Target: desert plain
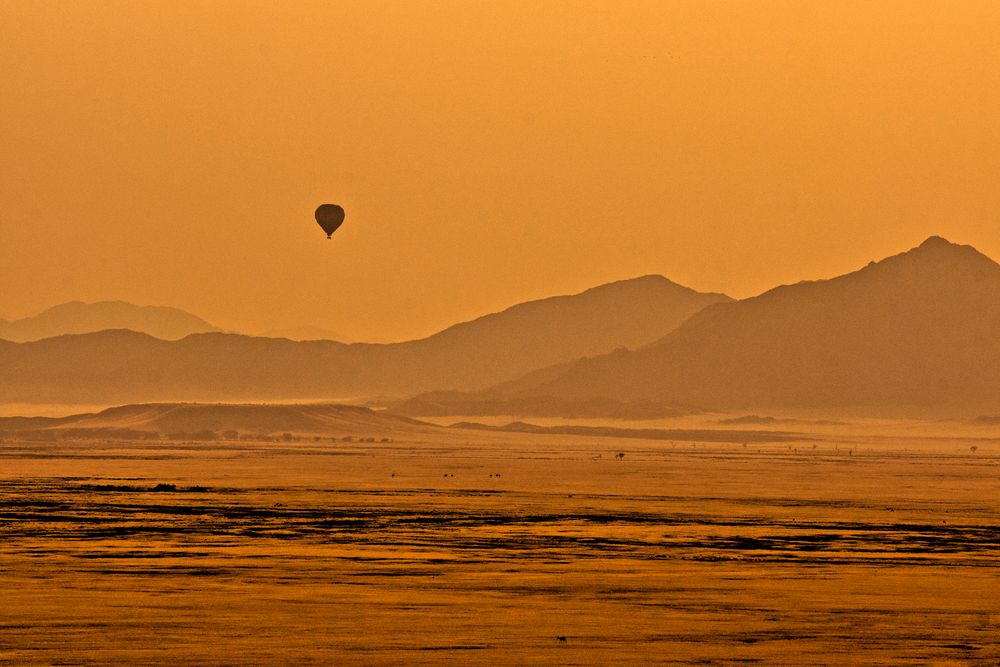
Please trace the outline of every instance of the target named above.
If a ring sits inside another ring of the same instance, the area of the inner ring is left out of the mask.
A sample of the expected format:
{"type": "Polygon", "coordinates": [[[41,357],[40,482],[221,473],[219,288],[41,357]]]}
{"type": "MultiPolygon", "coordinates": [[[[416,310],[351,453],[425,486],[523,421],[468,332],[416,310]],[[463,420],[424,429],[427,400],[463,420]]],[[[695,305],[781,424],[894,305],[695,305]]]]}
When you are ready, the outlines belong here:
{"type": "Polygon", "coordinates": [[[987,422],[891,420],[725,419],[723,414],[616,425],[659,429],[653,438],[500,431],[439,426],[389,424],[369,434],[231,440],[70,438],[34,441],[8,435],[0,445],[0,663],[5,664],[616,664],[998,664],[1000,652],[1000,426],[987,422]]]}

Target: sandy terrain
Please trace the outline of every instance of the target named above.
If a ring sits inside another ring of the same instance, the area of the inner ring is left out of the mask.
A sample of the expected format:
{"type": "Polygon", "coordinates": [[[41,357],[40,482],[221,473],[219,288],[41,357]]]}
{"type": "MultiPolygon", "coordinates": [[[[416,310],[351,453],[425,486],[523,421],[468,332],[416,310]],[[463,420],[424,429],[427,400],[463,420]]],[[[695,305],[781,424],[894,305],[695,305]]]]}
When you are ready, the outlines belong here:
{"type": "Polygon", "coordinates": [[[776,424],[781,430],[810,431],[800,442],[751,445],[456,431],[387,443],[4,442],[0,447],[0,661],[5,664],[734,664],[1000,664],[1000,428],[867,422],[843,427],[776,424]]]}

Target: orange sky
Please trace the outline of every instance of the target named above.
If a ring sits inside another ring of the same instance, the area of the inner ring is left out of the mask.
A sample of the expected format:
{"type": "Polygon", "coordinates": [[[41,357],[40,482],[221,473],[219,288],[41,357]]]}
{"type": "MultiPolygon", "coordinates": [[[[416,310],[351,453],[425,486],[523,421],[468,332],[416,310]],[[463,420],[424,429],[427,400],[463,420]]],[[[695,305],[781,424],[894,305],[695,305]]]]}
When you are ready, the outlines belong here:
{"type": "Polygon", "coordinates": [[[21,317],[68,299],[117,299],[185,308],[223,327],[245,330],[314,324],[359,337],[409,338],[520,301],[647,273],[660,273],[696,289],[748,296],[780,283],[839,274],[938,234],[1000,257],[1000,2],[585,2],[577,1],[291,2],[208,1],[83,2],[0,0],[0,317],[21,317]],[[344,205],[348,220],[329,242],[312,220],[312,210],[326,200],[344,205]]]}

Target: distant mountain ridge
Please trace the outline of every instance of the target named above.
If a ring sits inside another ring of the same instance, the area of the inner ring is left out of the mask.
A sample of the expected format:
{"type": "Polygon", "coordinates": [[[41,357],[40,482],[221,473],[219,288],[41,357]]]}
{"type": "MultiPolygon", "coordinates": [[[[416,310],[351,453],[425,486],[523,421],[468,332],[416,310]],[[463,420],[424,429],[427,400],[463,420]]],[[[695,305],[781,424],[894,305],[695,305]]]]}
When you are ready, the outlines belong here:
{"type": "Polygon", "coordinates": [[[139,306],[121,301],[105,301],[90,303],[73,301],[52,307],[34,316],[12,321],[0,320],[0,339],[16,342],[30,342],[61,335],[87,333],[111,329],[129,329],[147,334],[165,340],[176,340],[192,334],[220,330],[201,318],[179,309],[160,306],[139,306]]]}
{"type": "Polygon", "coordinates": [[[199,401],[404,395],[436,389],[478,389],[518,377],[534,369],[624,347],[641,346],[659,338],[705,306],[730,299],[722,294],[701,294],[656,275],[599,286],[578,294],[531,301],[451,327],[425,339],[391,344],[348,344],[332,341],[296,341],[211,332],[190,335],[173,342],[126,330],[113,330],[20,343],[0,342],[0,402],[93,403],[126,403],[152,401],[199,401]]]}
{"type": "MultiPolygon", "coordinates": [[[[753,298],[709,306],[657,342],[635,351],[620,351],[537,371],[489,390],[454,401],[466,410],[455,414],[486,414],[505,405],[557,400],[577,403],[608,396],[625,403],[640,401],[657,405],[667,412],[681,406],[712,410],[772,408],[838,409],[882,412],[941,411],[966,413],[997,408],[1000,397],[1000,265],[970,246],[956,245],[933,236],[917,247],[837,278],[781,286],[753,298]],[[478,412],[467,411],[478,403],[478,412]]],[[[418,399],[401,408],[410,414],[422,414],[418,399]]],[[[439,414],[448,409],[439,397],[433,409],[439,414]]]]}

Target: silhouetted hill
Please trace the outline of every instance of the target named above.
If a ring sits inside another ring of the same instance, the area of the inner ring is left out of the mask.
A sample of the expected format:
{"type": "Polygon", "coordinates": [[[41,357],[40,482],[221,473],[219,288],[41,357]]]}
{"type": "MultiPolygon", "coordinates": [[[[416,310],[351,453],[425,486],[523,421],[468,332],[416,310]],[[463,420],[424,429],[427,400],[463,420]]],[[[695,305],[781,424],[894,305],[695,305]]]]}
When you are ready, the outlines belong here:
{"type": "Polygon", "coordinates": [[[154,434],[165,436],[201,435],[210,432],[222,437],[227,432],[255,435],[292,433],[305,435],[376,436],[426,432],[440,428],[430,424],[358,406],[326,404],[306,405],[174,404],[141,404],[115,407],[97,413],[76,415],[62,418],[28,418],[22,417],[0,418],[0,432],[17,433],[67,433],[79,436],[89,433],[154,434]]]}
{"type": "Polygon", "coordinates": [[[213,331],[218,329],[200,318],[179,309],[155,306],[139,306],[119,301],[88,303],[75,301],[52,307],[35,316],[9,322],[0,320],[0,339],[18,342],[34,341],[61,335],[93,332],[111,329],[128,329],[145,333],[161,339],[176,340],[191,334],[213,331]]]}
{"type": "Polygon", "coordinates": [[[101,403],[196,400],[203,401],[401,395],[437,389],[477,389],[520,376],[533,369],[623,347],[642,345],[658,338],[708,304],[729,300],[724,295],[699,293],[654,275],[597,287],[580,294],[530,302],[450,328],[425,339],[393,344],[345,344],[333,341],[296,341],[217,333],[194,334],[177,341],[166,341],[130,331],[113,331],[57,337],[34,342],[0,345],[0,402],[101,403]]]}
{"type": "Polygon", "coordinates": [[[933,236],[918,247],[838,278],[779,287],[754,298],[709,306],[656,343],[635,351],[620,351],[537,372],[476,396],[482,415],[494,401],[502,405],[522,397],[546,397],[570,402],[609,396],[623,402],[646,401],[668,407],[682,405],[712,409],[789,408],[827,408],[882,412],[927,411],[963,412],[1000,405],[1000,266],[974,249],[933,236]]]}
{"type": "Polygon", "coordinates": [[[553,297],[519,304],[505,310],[450,327],[428,338],[389,346],[402,355],[414,355],[426,366],[422,373],[437,377],[424,386],[435,389],[485,387],[541,367],[622,348],[638,347],[656,340],[708,305],[732,300],[723,294],[700,293],[672,282],[661,276],[648,276],[606,284],[575,295],[553,297]]]}

